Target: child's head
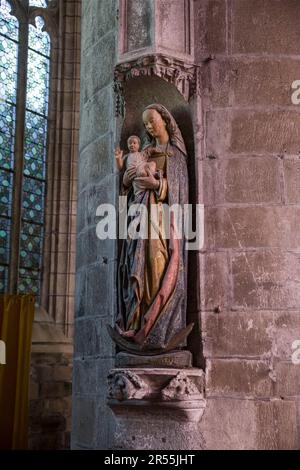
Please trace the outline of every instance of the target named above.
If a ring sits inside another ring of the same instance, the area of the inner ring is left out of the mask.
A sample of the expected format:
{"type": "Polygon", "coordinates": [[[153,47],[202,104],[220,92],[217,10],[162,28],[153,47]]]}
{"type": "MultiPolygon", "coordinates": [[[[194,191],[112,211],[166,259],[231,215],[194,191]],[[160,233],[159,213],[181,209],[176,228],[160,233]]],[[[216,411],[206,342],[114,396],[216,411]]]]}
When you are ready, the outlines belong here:
{"type": "Polygon", "coordinates": [[[141,141],[139,137],[135,135],[131,135],[128,139],[127,141],[127,145],[130,152],[132,153],[140,151],[141,141]]]}

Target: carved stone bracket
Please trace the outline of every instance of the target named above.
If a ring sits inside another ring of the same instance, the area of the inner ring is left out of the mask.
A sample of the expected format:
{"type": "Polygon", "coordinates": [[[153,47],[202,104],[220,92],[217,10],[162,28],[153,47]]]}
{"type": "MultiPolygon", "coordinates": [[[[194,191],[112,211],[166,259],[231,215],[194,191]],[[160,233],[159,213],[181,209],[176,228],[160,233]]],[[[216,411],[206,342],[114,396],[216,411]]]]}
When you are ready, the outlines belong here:
{"type": "Polygon", "coordinates": [[[111,371],[108,376],[108,404],[117,416],[132,414],[132,415],[144,413],[154,415],[163,413],[175,419],[196,422],[200,420],[203,414],[206,404],[204,397],[204,373],[202,370],[193,368],[189,369],[153,368],[118,368],[111,371]]]}
{"type": "Polygon", "coordinates": [[[140,77],[151,77],[156,76],[174,85],[187,101],[195,94],[200,92],[199,82],[200,76],[200,67],[190,63],[160,54],[147,55],[131,61],[118,64],[115,69],[114,84],[114,89],[116,96],[116,116],[120,115],[124,116],[125,109],[123,91],[123,86],[125,82],[133,78],[140,77]]]}

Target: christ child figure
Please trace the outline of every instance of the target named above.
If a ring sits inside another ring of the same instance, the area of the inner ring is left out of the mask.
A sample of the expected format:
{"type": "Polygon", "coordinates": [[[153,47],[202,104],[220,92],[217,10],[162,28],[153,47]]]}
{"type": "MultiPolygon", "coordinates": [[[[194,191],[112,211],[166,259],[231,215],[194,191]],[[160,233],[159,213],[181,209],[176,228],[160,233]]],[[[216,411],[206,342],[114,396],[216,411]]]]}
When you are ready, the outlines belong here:
{"type": "Polygon", "coordinates": [[[127,139],[127,144],[129,152],[123,156],[123,151],[118,147],[115,152],[116,165],[120,173],[125,167],[125,171],[123,179],[123,184],[128,187],[132,184],[135,196],[138,196],[144,192],[136,182],[135,184],[135,178],[146,177],[151,174],[158,180],[160,176],[157,170],[155,161],[148,161],[149,156],[150,156],[148,151],[140,151],[141,143],[140,139],[137,135],[132,135],[127,139]]]}

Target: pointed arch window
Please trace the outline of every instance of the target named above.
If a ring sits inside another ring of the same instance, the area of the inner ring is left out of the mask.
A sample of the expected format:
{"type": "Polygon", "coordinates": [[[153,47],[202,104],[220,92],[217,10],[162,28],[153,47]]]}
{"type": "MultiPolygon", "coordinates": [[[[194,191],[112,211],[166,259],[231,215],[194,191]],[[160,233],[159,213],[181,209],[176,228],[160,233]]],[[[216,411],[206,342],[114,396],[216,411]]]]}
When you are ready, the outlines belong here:
{"type": "Polygon", "coordinates": [[[47,190],[47,144],[48,128],[51,40],[49,34],[44,30],[45,24],[44,13],[51,2],[46,0],[0,0],[0,292],[25,293],[33,293],[39,296],[41,287],[43,267],[43,245],[45,225],[45,201],[47,190]]]}

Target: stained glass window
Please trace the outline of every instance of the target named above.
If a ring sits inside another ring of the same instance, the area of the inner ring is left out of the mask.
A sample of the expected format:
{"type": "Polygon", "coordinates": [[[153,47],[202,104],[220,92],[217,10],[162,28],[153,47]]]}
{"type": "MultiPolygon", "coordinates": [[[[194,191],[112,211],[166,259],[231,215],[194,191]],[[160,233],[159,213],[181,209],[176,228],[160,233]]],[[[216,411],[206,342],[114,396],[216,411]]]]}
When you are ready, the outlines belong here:
{"type": "MultiPolygon", "coordinates": [[[[29,45],[26,49],[27,71],[24,81],[26,92],[22,98],[24,111],[23,122],[23,138],[24,146],[17,160],[15,156],[15,146],[16,136],[19,130],[16,126],[16,108],[21,105],[17,89],[17,77],[22,74],[18,59],[22,45],[19,41],[18,20],[10,14],[11,7],[7,0],[1,0],[0,19],[0,91],[0,226],[0,292],[8,292],[9,286],[10,253],[14,250],[12,244],[15,243],[18,251],[18,259],[16,273],[18,293],[33,293],[39,296],[41,283],[42,259],[44,232],[46,184],[48,113],[50,69],[50,38],[47,32],[43,31],[44,21],[41,17],[35,17],[35,26],[27,22],[26,41],[29,45]],[[20,217],[19,234],[18,238],[13,234],[12,219],[17,215],[12,213],[17,204],[19,200],[22,207],[17,207],[20,217]],[[14,185],[14,177],[21,159],[21,197],[14,185]]],[[[30,0],[28,5],[46,8],[49,3],[44,0],[30,0]]]]}
{"type": "Polygon", "coordinates": [[[1,0],[0,31],[0,292],[7,291],[8,287],[9,271],[9,262],[11,231],[12,211],[12,194],[14,179],[14,153],[16,126],[17,81],[18,49],[18,44],[19,28],[17,19],[10,15],[11,7],[7,1],[1,0]]]}
{"type": "Polygon", "coordinates": [[[43,7],[46,8],[48,3],[48,1],[46,0],[29,0],[29,6],[43,7]]]}
{"type": "Polygon", "coordinates": [[[48,34],[42,31],[44,23],[41,17],[36,17],[36,28],[29,24],[29,31],[27,73],[26,108],[25,125],[24,164],[23,195],[23,208],[20,251],[19,289],[20,293],[31,291],[35,294],[39,294],[40,277],[43,243],[46,178],[47,134],[48,99],[50,63],[50,39],[48,34]]]}

